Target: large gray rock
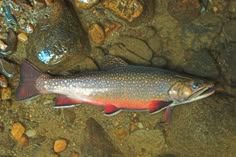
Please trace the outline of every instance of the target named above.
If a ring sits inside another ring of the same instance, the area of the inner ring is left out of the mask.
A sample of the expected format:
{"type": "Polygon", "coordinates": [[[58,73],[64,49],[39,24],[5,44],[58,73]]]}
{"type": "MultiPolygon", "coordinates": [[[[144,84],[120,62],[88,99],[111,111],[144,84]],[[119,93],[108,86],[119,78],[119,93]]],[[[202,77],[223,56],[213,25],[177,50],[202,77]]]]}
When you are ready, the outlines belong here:
{"type": "Polygon", "coordinates": [[[87,37],[80,24],[79,20],[70,5],[69,1],[58,0],[53,3],[53,5],[47,7],[41,10],[38,14],[38,23],[32,35],[30,35],[28,45],[26,48],[28,52],[29,59],[40,68],[43,69],[49,70],[54,73],[56,73],[70,69],[71,69],[84,60],[89,53],[89,48],[90,48],[87,37]]]}
{"type": "Polygon", "coordinates": [[[235,144],[236,136],[236,107],[235,105],[236,101],[235,97],[220,95],[216,94],[206,99],[189,104],[184,105],[175,107],[172,118],[172,122],[168,131],[168,135],[167,140],[169,142],[169,146],[168,151],[178,156],[183,157],[212,157],[210,156],[219,157],[234,157],[236,153],[236,142],[235,144]]]}
{"type": "Polygon", "coordinates": [[[107,134],[98,122],[92,118],[89,118],[86,123],[86,127],[82,136],[81,135],[82,138],[80,150],[81,151],[80,155],[83,157],[122,157],[124,156],[120,150],[116,147],[113,144],[110,137],[107,134]]]}

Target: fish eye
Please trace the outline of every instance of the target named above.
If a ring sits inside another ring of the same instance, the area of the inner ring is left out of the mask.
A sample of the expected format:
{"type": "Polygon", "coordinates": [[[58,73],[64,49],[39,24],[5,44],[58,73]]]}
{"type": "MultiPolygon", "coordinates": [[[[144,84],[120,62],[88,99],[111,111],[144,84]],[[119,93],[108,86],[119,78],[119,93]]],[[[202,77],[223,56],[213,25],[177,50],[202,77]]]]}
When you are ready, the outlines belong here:
{"type": "Polygon", "coordinates": [[[192,85],[192,89],[198,89],[200,86],[200,84],[196,82],[193,82],[192,85]]]}

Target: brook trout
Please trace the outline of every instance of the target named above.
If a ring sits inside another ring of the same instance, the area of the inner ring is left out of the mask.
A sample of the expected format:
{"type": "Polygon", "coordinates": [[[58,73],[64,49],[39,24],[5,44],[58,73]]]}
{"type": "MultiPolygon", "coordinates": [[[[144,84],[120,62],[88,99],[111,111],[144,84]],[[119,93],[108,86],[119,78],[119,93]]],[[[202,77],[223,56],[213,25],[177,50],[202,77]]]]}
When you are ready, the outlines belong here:
{"type": "Polygon", "coordinates": [[[76,75],[66,76],[53,76],[41,73],[37,68],[27,61],[26,61],[21,64],[21,74],[20,83],[17,91],[16,98],[18,100],[24,100],[40,94],[54,93],[59,95],[57,95],[55,107],[57,108],[72,107],[78,104],[90,104],[104,107],[104,113],[107,115],[112,115],[122,110],[148,110],[151,114],[173,106],[187,103],[205,98],[211,95],[215,92],[213,83],[205,80],[187,76],[174,72],[157,68],[127,65],[123,63],[119,66],[111,66],[106,70],[86,72],[82,72],[76,75]]]}

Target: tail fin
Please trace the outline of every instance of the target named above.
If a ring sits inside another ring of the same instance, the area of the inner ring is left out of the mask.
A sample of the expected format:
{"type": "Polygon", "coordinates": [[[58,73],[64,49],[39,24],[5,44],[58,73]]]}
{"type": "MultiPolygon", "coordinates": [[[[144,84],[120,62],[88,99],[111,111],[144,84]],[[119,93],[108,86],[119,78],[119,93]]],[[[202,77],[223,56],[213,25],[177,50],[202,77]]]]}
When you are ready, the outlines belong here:
{"type": "Polygon", "coordinates": [[[16,99],[17,101],[27,99],[37,95],[41,93],[36,89],[36,81],[38,77],[42,75],[42,73],[28,61],[26,60],[21,64],[20,69],[20,80],[18,88],[16,92],[16,99]]]}

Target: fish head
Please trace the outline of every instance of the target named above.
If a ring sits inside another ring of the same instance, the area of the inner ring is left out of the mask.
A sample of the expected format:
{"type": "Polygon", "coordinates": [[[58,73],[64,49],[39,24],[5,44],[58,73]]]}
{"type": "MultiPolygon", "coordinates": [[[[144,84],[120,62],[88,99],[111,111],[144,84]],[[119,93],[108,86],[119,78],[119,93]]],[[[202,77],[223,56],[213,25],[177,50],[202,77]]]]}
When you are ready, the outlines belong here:
{"type": "Polygon", "coordinates": [[[191,102],[205,98],[211,95],[215,92],[214,83],[205,80],[197,79],[187,79],[179,81],[178,81],[172,86],[168,92],[168,94],[171,100],[173,100],[174,104],[178,105],[179,104],[183,104],[191,102]]]}

